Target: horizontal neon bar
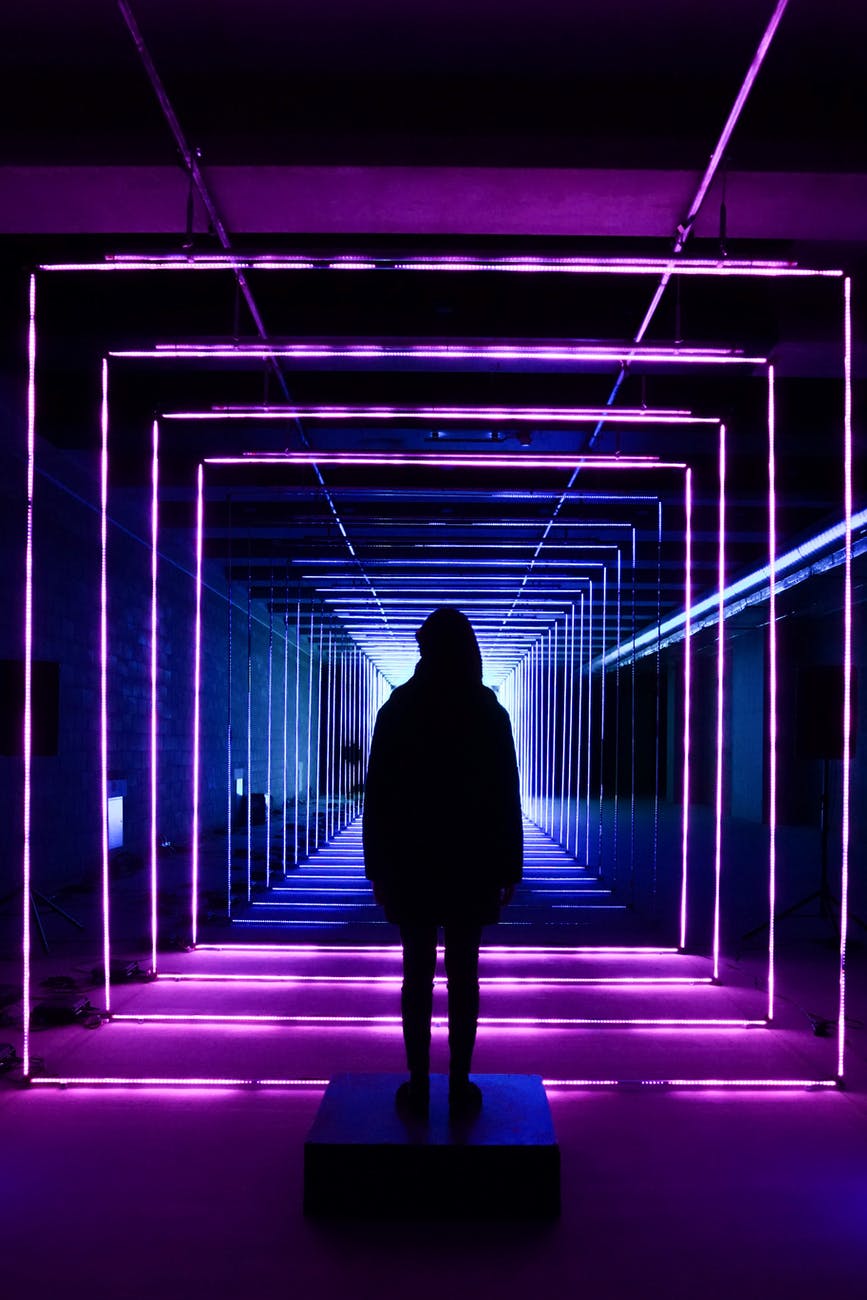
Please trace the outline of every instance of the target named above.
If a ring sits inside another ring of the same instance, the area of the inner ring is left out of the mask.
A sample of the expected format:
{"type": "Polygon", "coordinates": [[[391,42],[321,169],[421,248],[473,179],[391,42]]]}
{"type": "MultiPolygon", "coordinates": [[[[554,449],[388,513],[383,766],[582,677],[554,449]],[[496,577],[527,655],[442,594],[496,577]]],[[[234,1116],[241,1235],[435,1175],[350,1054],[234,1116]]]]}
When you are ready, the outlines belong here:
{"type": "MultiPolygon", "coordinates": [[[[197,944],[194,952],[233,952],[269,953],[291,955],[296,953],[313,954],[391,955],[402,957],[402,949],[399,944],[383,945],[356,945],[282,944],[278,945],[238,944],[197,944]]],[[[677,947],[584,946],[580,947],[522,946],[494,946],[482,946],[479,953],[484,956],[515,955],[565,955],[569,956],[602,955],[645,956],[682,955],[677,947]]]]}
{"type": "MultiPolygon", "coordinates": [[[[671,424],[695,424],[716,425],[720,422],[712,416],[697,416],[686,410],[669,409],[589,407],[585,408],[453,407],[327,406],[297,406],[257,407],[219,407],[208,410],[163,412],[162,419],[196,421],[247,420],[269,421],[283,419],[330,420],[420,420],[442,422],[501,422],[595,423],[601,420],[612,423],[671,424]]],[[[627,456],[627,460],[648,459],[627,456]]]]}
{"type": "Polygon", "coordinates": [[[602,274],[791,277],[842,277],[843,270],[808,268],[785,261],[601,257],[509,257],[493,258],[446,256],[418,257],[408,259],[364,258],[333,259],[271,254],[249,256],[196,254],[191,256],[158,254],[150,256],[118,254],[103,262],[66,262],[41,264],[40,270],[52,272],[207,271],[216,269],[285,271],[296,270],[372,270],[473,272],[602,274]]]}
{"type": "Polygon", "coordinates": [[[658,469],[685,470],[686,462],[663,461],[652,458],[638,458],[598,456],[524,455],[493,452],[489,454],[463,454],[395,453],[391,454],[330,452],[319,451],[307,453],[262,453],[231,457],[206,457],[204,463],[210,465],[327,465],[408,467],[435,468],[483,468],[586,469],[658,469]]]}
{"type": "MultiPolygon", "coordinates": [[[[103,1076],[37,1076],[28,1080],[32,1086],[98,1086],[119,1087],[127,1086],[200,1088],[237,1087],[265,1087],[320,1090],[328,1086],[330,1080],[311,1078],[218,1078],[186,1077],[182,1078],[103,1076]]],[[[542,1078],[544,1088],[570,1090],[615,1087],[746,1089],[836,1089],[840,1085],[836,1079],[684,1079],[570,1079],[542,1078]]]]}
{"type": "MultiPolygon", "coordinates": [[[[359,976],[249,973],[162,973],[158,974],[157,979],[173,982],[248,983],[278,983],[295,984],[312,983],[334,985],[342,984],[401,983],[401,975],[359,976]]],[[[541,977],[481,976],[480,983],[486,986],[506,986],[523,987],[529,985],[557,986],[586,985],[630,985],[693,986],[714,984],[712,977],[634,975],[630,976],[559,976],[541,977]]]]}
{"type": "MultiPolygon", "coordinates": [[[[764,1019],[716,1018],[608,1018],[573,1017],[501,1017],[479,1016],[478,1025],[493,1028],[526,1027],[575,1027],[739,1029],[768,1027],[769,1022],[764,1019]]],[[[202,1013],[149,1013],[145,1014],[113,1014],[111,1020],[132,1023],[233,1023],[342,1024],[368,1024],[399,1027],[403,1024],[400,1015],[347,1015],[303,1014],[289,1015],[202,1013]]],[[[431,1023],[434,1028],[447,1028],[447,1017],[434,1013],[431,1023]]]]}
{"type": "Polygon", "coordinates": [[[207,344],[159,343],[153,348],[110,350],[109,356],[120,359],[234,359],[239,358],[268,360],[275,357],[298,360],[340,358],[366,360],[398,359],[449,360],[508,360],[641,362],[655,364],[737,364],[762,365],[768,362],[764,356],[747,356],[738,349],[624,346],[464,345],[412,345],[396,346],[365,343],[337,345],[313,344],[207,344]]]}

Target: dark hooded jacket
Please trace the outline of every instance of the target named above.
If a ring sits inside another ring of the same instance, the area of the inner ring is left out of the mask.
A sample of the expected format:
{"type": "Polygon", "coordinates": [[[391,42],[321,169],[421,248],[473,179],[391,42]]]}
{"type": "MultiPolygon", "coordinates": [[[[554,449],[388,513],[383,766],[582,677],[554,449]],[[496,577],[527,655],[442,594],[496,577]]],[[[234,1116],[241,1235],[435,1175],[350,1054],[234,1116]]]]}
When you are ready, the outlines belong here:
{"type": "Polygon", "coordinates": [[[498,919],[500,889],[521,879],[523,853],[521,812],[516,758],[508,714],[481,681],[481,663],[474,637],[475,660],[426,651],[421,632],[422,657],[411,680],[396,689],[378,713],[366,777],[363,827],[366,874],[384,899],[387,918],[394,923],[468,921],[490,923],[498,919]]]}

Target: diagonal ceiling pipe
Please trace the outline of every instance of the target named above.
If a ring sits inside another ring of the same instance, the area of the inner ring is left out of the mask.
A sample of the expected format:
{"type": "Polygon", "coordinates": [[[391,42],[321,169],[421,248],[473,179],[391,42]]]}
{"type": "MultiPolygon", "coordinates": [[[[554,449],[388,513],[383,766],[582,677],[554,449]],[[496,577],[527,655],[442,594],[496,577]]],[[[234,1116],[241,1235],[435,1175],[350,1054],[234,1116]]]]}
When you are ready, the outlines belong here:
{"type": "MultiPolygon", "coordinates": [[[[777,0],[774,10],[763,34],[687,212],[675,231],[672,256],[677,258],[681,254],[693,231],[696,220],[727,150],[729,142],[790,0],[777,0]]],[[[545,543],[580,472],[580,468],[576,468],[555,507],[529,563],[524,582],[528,580],[545,543]]],[[[665,271],[661,278],[642,321],[633,338],[633,343],[640,345],[645,336],[671,279],[671,271],[665,271]]],[[[630,359],[622,361],[614,384],[604,406],[613,407],[630,365],[630,359]]],[[[600,419],[588,439],[584,450],[592,450],[605,425],[605,419],[600,419]]],[[[504,627],[514,610],[521,595],[520,590],[504,621],[504,627]]]]}
{"type": "MultiPolygon", "coordinates": [[[[222,248],[227,252],[233,252],[230,234],[219,212],[199,164],[197,152],[190,147],[173,106],[146,44],[128,0],[117,0],[119,12],[131,36],[159,105],[173,136],[185,168],[203,203],[210,222],[222,248]]],[[[395,637],[374,587],[357,554],[318,466],[313,464],[313,469],[333,519],[372,596],[388,633],[395,637]]],[[[236,266],[234,271],[239,289],[249,310],[259,337],[267,345],[270,341],[264,322],[246,276],[241,268],[236,266]]],[[[269,362],[288,403],[292,401],[283,371],[275,356],[270,356],[269,362]]],[[[296,417],[294,422],[304,447],[310,449],[310,444],[299,421],[296,417]]]]}

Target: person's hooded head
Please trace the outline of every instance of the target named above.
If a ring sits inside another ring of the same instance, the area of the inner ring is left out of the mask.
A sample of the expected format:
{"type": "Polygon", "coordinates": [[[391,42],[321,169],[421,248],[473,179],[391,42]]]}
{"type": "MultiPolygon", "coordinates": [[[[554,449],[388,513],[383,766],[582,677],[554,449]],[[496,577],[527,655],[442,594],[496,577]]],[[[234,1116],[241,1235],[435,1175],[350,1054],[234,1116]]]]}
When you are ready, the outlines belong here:
{"type": "Polygon", "coordinates": [[[453,607],[440,607],[432,612],[415,634],[421,657],[423,674],[452,683],[480,684],[482,680],[482,660],[477,640],[471,624],[465,615],[453,607]]]}

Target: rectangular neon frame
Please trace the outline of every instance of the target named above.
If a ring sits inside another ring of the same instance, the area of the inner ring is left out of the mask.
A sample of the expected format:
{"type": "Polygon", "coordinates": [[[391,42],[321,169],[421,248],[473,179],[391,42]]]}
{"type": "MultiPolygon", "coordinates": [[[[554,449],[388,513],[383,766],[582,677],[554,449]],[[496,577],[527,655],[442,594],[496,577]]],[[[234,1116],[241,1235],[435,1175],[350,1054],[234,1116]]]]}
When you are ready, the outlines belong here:
{"type": "MultiPolygon", "coordinates": [[[[839,1077],[843,1070],[843,1002],[845,994],[845,962],[847,921],[850,775],[851,675],[851,569],[852,547],[851,447],[851,282],[847,276],[844,283],[844,488],[845,505],[844,688],[843,841],[843,917],[841,925],[840,973],[840,1013],[838,1027],[839,1077]]],[[[843,271],[803,268],[783,263],[664,262],[660,259],[586,259],[582,269],[573,258],[567,268],[555,264],[563,259],[510,259],[522,264],[478,266],[464,259],[428,259],[422,264],[392,264],[395,269],[526,270],[614,271],[629,274],[651,273],[663,268],[667,274],[843,277],[843,271]]],[[[31,278],[30,310],[28,408],[28,494],[25,614],[25,643],[24,842],[23,861],[25,882],[30,881],[31,735],[30,700],[32,673],[32,519],[35,436],[35,276],[31,278]]],[[[51,264],[39,268],[50,271],[208,269],[204,260],[138,258],[119,262],[87,264],[51,264]]],[[[25,892],[23,933],[25,1012],[24,1055],[28,1061],[30,966],[30,932],[28,906],[25,892]]],[[[104,796],[107,792],[107,699],[103,681],[101,718],[104,796]]],[[[108,920],[108,898],[103,899],[106,1005],[109,1001],[108,920]]],[[[335,269],[380,269],[380,263],[344,259],[326,264],[335,269]]],[[[319,264],[272,260],[254,263],[272,269],[311,268],[319,264]]],[[[107,592],[101,600],[101,643],[107,637],[107,592]]],[[[103,471],[107,481],[107,428],[103,429],[103,471]]],[[[107,419],[106,377],[103,373],[103,424],[107,419]]],[[[105,549],[106,481],[103,492],[103,554],[105,549]]],[[[103,839],[107,839],[107,804],[103,797],[103,839]]],[[[104,896],[107,883],[107,848],[103,848],[104,896]]],[[[223,259],[223,265],[240,265],[237,258],[223,259]]]]}
{"type": "MultiPolygon", "coordinates": [[[[285,452],[281,453],[253,454],[239,457],[205,457],[204,465],[315,464],[319,465],[338,464],[391,465],[396,463],[411,464],[432,464],[439,468],[446,464],[452,468],[481,463],[488,468],[517,460],[524,467],[528,462],[522,458],[496,454],[492,456],[464,455],[404,457],[370,453],[310,452],[285,452]]],[[[574,470],[579,463],[583,467],[606,468],[681,469],[689,476],[690,470],[681,462],[665,462],[651,458],[642,458],[636,464],[624,463],[624,458],[610,457],[555,457],[532,458],[548,468],[554,460],[561,463],[557,466],[574,470]]],[[[682,866],[681,947],[685,945],[687,878],[687,837],[685,828],[682,866]]],[[[714,933],[718,935],[720,897],[717,889],[714,900],[714,933]]],[[[588,813],[586,818],[587,852],[589,856],[589,762],[587,769],[588,791],[588,813]]],[[[684,800],[684,824],[688,825],[688,803],[684,800]]],[[[703,417],[699,423],[714,423],[720,428],[718,421],[703,417]]],[[[724,433],[720,431],[720,448],[722,457],[724,433]]],[[[259,924],[254,919],[236,923],[259,924]]],[[[688,735],[685,739],[685,754],[688,754],[688,735]]],[[[300,922],[281,922],[290,927],[300,922]]],[[[587,733],[588,746],[590,741],[590,728],[588,724],[587,733]]],[[[473,601],[462,601],[465,606],[473,601]]],[[[715,970],[718,974],[718,956],[715,970]]],[[[592,581],[590,585],[592,605],[592,581]]]]}

